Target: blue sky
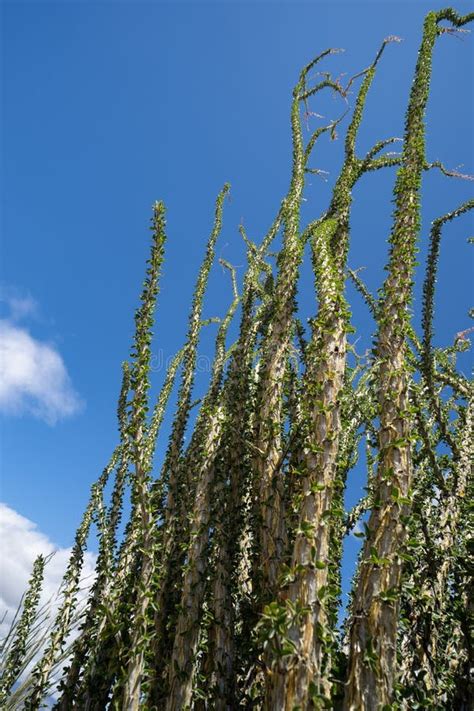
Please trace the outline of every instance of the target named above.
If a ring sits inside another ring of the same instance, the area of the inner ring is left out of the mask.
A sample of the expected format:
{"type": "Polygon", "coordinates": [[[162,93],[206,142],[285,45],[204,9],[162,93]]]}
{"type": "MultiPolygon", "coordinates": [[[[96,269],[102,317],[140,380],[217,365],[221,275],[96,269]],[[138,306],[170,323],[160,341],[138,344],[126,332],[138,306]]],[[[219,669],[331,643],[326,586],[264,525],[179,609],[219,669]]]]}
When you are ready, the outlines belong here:
{"type": "MultiPolygon", "coordinates": [[[[193,285],[211,223],[215,195],[226,180],[233,185],[216,254],[236,264],[242,277],[244,258],[237,226],[242,218],[250,236],[260,241],[288,186],[290,163],[289,109],[291,89],[303,64],[327,47],[343,47],[346,53],[329,58],[322,69],[352,74],[369,65],[385,36],[398,34],[404,42],[388,47],[377,73],[360,136],[360,151],[382,138],[402,135],[404,113],[425,11],[444,6],[436,2],[161,2],[36,2],[2,2],[3,121],[1,314],[14,347],[29,349],[37,397],[32,400],[13,392],[2,406],[2,500],[60,546],[69,546],[92,484],[104,466],[116,442],[115,408],[120,382],[120,364],[128,355],[136,306],[149,246],[148,222],[153,201],[163,198],[168,210],[168,240],[156,328],[156,352],[169,357],[182,345],[193,285]]],[[[472,38],[445,36],[436,47],[427,139],[430,157],[473,174],[473,105],[467,92],[473,81],[472,38]]],[[[388,171],[367,177],[355,190],[350,266],[365,266],[364,278],[374,291],[381,285],[387,249],[394,172],[388,171]]],[[[472,234],[472,221],[465,217],[446,231],[442,251],[436,332],[438,343],[452,342],[455,333],[471,326],[467,313],[472,297],[472,257],[465,238],[472,234]]],[[[421,263],[426,249],[426,228],[433,218],[457,206],[472,194],[472,183],[450,180],[434,173],[427,176],[421,263]]],[[[315,177],[308,188],[303,216],[308,220],[324,210],[341,157],[342,142],[320,144],[313,166],[331,172],[327,183],[315,177]]],[[[208,316],[222,315],[231,297],[228,276],[215,266],[205,310],[208,316]]],[[[299,299],[304,316],[315,312],[311,270],[307,264],[302,271],[299,299]]],[[[354,314],[360,350],[369,345],[373,324],[356,298],[354,314]]],[[[328,96],[311,108],[332,119],[345,107],[328,96]]],[[[208,329],[199,352],[204,356],[212,354],[212,329],[208,329]]],[[[164,372],[158,368],[153,377],[157,387],[164,372]]],[[[467,3],[456,3],[458,11],[469,11],[467,3]]],[[[205,383],[204,373],[198,377],[198,393],[205,383]]],[[[360,482],[352,483],[351,496],[356,496],[360,482]]]]}

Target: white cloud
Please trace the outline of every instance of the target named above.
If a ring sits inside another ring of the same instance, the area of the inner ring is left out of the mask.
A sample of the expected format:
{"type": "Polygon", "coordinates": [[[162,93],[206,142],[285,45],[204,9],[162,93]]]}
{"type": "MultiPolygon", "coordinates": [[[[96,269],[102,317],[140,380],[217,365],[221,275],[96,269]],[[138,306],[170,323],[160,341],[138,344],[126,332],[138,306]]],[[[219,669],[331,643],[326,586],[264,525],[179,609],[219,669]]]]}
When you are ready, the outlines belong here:
{"type": "Polygon", "coordinates": [[[9,414],[21,414],[28,413],[45,421],[49,424],[54,424],[58,419],[75,414],[82,408],[82,402],[73,387],[62,358],[53,346],[33,338],[26,329],[21,328],[7,320],[0,320],[0,411],[9,414]]]}
{"type": "Polygon", "coordinates": [[[27,317],[36,317],[38,314],[38,304],[34,298],[28,293],[15,287],[4,284],[0,285],[0,302],[5,303],[9,312],[9,318],[14,321],[20,320],[27,317]]]}
{"type": "MultiPolygon", "coordinates": [[[[36,524],[5,504],[0,503],[0,618],[6,617],[0,627],[0,639],[7,632],[30,577],[35,558],[40,554],[46,555],[54,554],[45,567],[44,583],[40,605],[44,604],[57,597],[57,593],[71,553],[71,548],[59,548],[43,533],[39,531],[36,524]]],[[[83,583],[81,595],[82,599],[93,578],[96,556],[92,553],[86,551],[82,576],[83,583]]]]}
{"type": "MultiPolygon", "coordinates": [[[[42,618],[42,628],[45,634],[42,643],[19,679],[25,680],[40,657],[48,638],[48,633],[61,600],[58,594],[60,586],[71,552],[71,548],[57,548],[43,532],[39,531],[35,523],[24,517],[8,506],[0,502],[0,641],[7,634],[29,580],[35,558],[40,554],[51,556],[45,567],[43,585],[38,610],[43,609],[45,614],[42,618]]],[[[80,610],[86,600],[89,588],[94,578],[96,555],[86,551],[81,578],[81,587],[78,597],[80,610]]],[[[43,701],[47,708],[51,708],[56,697],[55,687],[59,681],[60,674],[59,669],[68,662],[64,660],[52,674],[51,695],[43,701]]],[[[69,644],[78,635],[75,629],[67,640],[69,644]]]]}

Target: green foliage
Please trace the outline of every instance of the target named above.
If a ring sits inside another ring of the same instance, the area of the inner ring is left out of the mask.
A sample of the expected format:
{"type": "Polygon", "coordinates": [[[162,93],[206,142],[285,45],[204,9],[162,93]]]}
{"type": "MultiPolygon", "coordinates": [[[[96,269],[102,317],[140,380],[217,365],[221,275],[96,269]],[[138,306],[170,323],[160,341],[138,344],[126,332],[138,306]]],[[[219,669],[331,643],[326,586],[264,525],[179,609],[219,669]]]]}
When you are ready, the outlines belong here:
{"type": "MultiPolygon", "coordinates": [[[[312,71],[336,50],[326,50],[303,69],[293,91],[291,108],[292,162],[288,191],[260,246],[239,226],[249,260],[239,295],[235,268],[221,260],[231,277],[232,293],[226,315],[203,319],[204,298],[216,253],[228,183],[216,199],[214,221],[195,287],[185,343],[171,363],[153,409],[149,397],[154,316],[165,243],[165,208],[161,202],[153,206],[151,252],[137,314],[131,359],[125,364],[118,408],[119,441],[110,462],[92,489],[63,581],[59,608],[21,698],[24,709],[39,709],[50,689],[58,661],[70,656],[58,687],[57,710],[143,709],[165,711],[242,708],[291,709],[467,709],[473,690],[467,675],[472,666],[472,600],[469,595],[472,517],[473,385],[457,368],[457,355],[468,347],[467,330],[446,348],[433,347],[435,288],[443,227],[474,208],[472,199],[432,222],[423,291],[421,335],[410,322],[415,262],[421,233],[422,172],[436,167],[449,177],[466,177],[426,160],[425,119],[436,42],[474,19],[449,9],[427,14],[408,105],[401,153],[383,153],[400,138],[378,138],[362,158],[356,149],[368,94],[386,46],[398,38],[386,38],[371,64],[343,85],[328,72],[312,71]],[[394,212],[385,283],[374,298],[357,271],[348,269],[352,196],[357,181],[380,169],[395,167],[394,212]],[[323,135],[333,137],[348,115],[342,162],[326,211],[302,225],[302,204],[311,160],[323,135]],[[354,330],[345,288],[348,276],[361,294],[375,322],[374,350],[360,357],[350,339],[354,330]],[[344,101],[359,81],[354,106],[304,139],[302,114],[323,90],[344,101]],[[352,530],[363,543],[350,594],[350,607],[342,630],[340,626],[342,545],[352,530]],[[100,543],[96,571],[75,641],[67,648],[77,615],[82,563],[93,523],[100,543]],[[206,394],[196,402],[192,401],[201,329],[218,322],[213,365],[206,394]],[[316,308],[307,333],[298,316],[297,285],[307,243],[311,250],[316,308]],[[161,472],[155,473],[154,458],[157,439],[180,366],[178,400],[161,472]],[[365,443],[366,495],[348,512],[345,507],[345,488],[365,443]],[[123,535],[119,534],[127,492],[133,505],[123,535]],[[237,313],[241,316],[236,341],[229,344],[230,327],[237,313]],[[280,233],[283,240],[275,261],[269,249],[280,233]]],[[[0,701],[9,709],[18,697],[14,686],[25,665],[36,620],[44,560],[37,559],[21,613],[3,650],[0,701]]]]}

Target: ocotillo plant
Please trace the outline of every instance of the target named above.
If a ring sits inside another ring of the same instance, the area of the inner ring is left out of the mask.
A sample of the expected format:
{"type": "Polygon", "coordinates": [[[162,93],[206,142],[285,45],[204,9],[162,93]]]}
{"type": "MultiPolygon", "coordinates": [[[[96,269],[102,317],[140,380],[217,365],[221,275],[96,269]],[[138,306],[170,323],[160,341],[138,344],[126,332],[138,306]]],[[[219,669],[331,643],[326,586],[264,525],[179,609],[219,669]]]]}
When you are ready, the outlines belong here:
{"type": "MultiPolygon", "coordinates": [[[[58,612],[30,678],[22,709],[41,708],[72,630],[84,555],[93,522],[99,535],[96,575],[55,696],[55,709],[176,711],[214,709],[385,711],[400,709],[469,710],[473,697],[472,599],[469,588],[470,512],[467,498],[473,487],[473,386],[457,365],[458,354],[468,347],[467,330],[444,348],[433,346],[435,291],[443,232],[474,207],[470,199],[434,220],[430,231],[421,226],[422,175],[437,168],[448,178],[471,179],[428,158],[425,143],[426,106],[429,100],[433,53],[443,36],[458,32],[474,18],[448,9],[427,14],[408,104],[403,138],[373,136],[370,149],[361,155],[357,146],[369,92],[393,36],[384,40],[369,66],[343,84],[327,71],[315,73],[337,50],[325,50],[303,68],[292,93],[290,117],[293,156],[287,194],[260,245],[239,228],[247,251],[247,269],[239,286],[234,266],[220,260],[231,276],[228,313],[204,321],[203,304],[226,211],[227,183],[217,197],[214,222],[196,284],[185,344],[172,361],[154,407],[150,408],[150,367],[155,304],[165,243],[165,206],[158,202],[153,209],[151,250],[130,359],[124,366],[118,413],[120,439],[109,463],[93,488],[64,579],[58,612]],[[353,192],[357,183],[381,168],[393,173],[395,206],[385,278],[376,296],[370,293],[358,272],[348,268],[349,245],[360,238],[351,231],[353,192]],[[345,130],[343,160],[326,209],[307,218],[310,202],[303,206],[308,177],[320,171],[309,166],[324,136],[345,130]],[[348,278],[354,283],[375,323],[373,350],[359,356],[353,343],[348,278]],[[201,329],[218,321],[213,365],[207,392],[196,402],[193,394],[201,329]],[[363,543],[352,581],[349,609],[342,617],[342,543],[356,526],[363,543]],[[303,115],[325,90],[342,104],[341,115],[304,138],[303,115]],[[311,255],[315,309],[308,330],[302,322],[296,295],[307,246],[311,255]],[[416,251],[423,241],[428,245],[419,334],[411,317],[416,251]],[[161,454],[158,473],[154,461],[157,438],[180,369],[178,398],[167,447],[161,454]],[[363,471],[366,462],[366,495],[349,511],[344,505],[349,472],[363,471]],[[126,492],[131,500],[129,517],[120,533],[126,492]],[[240,319],[234,343],[228,341],[236,314],[240,319]],[[400,153],[386,152],[400,140],[400,153]]],[[[12,697],[28,643],[42,580],[43,560],[39,558],[3,663],[0,692],[4,704],[12,697]]]]}

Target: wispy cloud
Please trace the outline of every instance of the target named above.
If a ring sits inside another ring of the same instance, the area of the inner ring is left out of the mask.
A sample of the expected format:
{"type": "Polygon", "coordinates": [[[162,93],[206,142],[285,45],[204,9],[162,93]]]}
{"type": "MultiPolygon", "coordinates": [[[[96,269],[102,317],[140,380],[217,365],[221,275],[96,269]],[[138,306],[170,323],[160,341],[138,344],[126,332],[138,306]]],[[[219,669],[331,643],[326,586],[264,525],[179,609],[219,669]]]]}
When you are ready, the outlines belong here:
{"type": "Polygon", "coordinates": [[[12,321],[17,321],[29,317],[36,317],[39,312],[39,307],[37,301],[28,293],[15,287],[1,283],[0,288],[0,302],[4,304],[8,312],[8,318],[12,321]]]}
{"type": "MultiPolygon", "coordinates": [[[[0,627],[0,639],[7,632],[30,576],[35,558],[41,553],[46,556],[54,552],[53,556],[46,566],[41,604],[45,604],[56,597],[71,552],[71,548],[58,548],[45,534],[38,530],[37,525],[5,504],[0,503],[0,619],[6,616],[0,627]]],[[[91,583],[93,578],[96,556],[88,551],[85,556],[83,574],[84,584],[91,583]]]]}
{"type": "Polygon", "coordinates": [[[74,414],[82,409],[83,403],[74,389],[61,356],[53,346],[33,338],[26,328],[20,327],[9,320],[0,320],[0,411],[7,414],[20,415],[27,413],[44,420],[49,424],[54,424],[57,420],[74,414]]]}

